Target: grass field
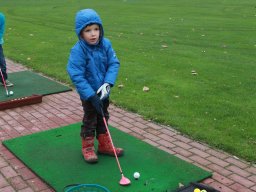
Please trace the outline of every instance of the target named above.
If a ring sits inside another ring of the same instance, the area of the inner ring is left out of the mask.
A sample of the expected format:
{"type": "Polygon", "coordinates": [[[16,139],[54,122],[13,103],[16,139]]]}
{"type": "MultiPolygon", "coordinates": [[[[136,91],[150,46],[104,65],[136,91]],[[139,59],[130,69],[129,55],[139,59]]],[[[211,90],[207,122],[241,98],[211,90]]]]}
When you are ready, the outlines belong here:
{"type": "Polygon", "coordinates": [[[121,66],[117,85],[124,85],[122,89],[115,87],[112,91],[112,102],[131,111],[139,113],[148,119],[174,127],[190,137],[204,142],[254,163],[256,162],[256,55],[256,27],[255,22],[256,16],[254,0],[241,1],[235,0],[216,1],[206,0],[174,0],[110,0],[106,1],[94,0],[46,0],[42,1],[26,0],[9,1],[5,0],[0,0],[1,10],[6,16],[7,22],[4,48],[6,56],[27,66],[64,82],[71,83],[66,73],[66,65],[70,49],[77,40],[74,30],[74,17],[76,12],[81,9],[90,7],[96,9],[102,18],[106,36],[111,40],[121,62],[121,66]],[[141,91],[145,85],[150,88],[149,92],[141,91]],[[198,75],[193,75],[191,71],[195,71],[198,75]]]}

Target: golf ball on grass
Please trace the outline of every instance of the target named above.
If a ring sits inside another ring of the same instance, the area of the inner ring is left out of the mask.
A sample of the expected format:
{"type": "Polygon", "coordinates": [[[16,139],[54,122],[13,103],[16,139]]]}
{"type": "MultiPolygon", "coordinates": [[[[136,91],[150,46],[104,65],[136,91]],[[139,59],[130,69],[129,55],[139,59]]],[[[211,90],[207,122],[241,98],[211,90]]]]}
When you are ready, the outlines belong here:
{"type": "Polygon", "coordinates": [[[13,91],[9,91],[9,95],[13,95],[15,93],[13,91]]]}
{"type": "Polygon", "coordinates": [[[133,175],[136,180],[139,179],[140,175],[140,173],[138,172],[134,172],[134,174],[133,175]]]}

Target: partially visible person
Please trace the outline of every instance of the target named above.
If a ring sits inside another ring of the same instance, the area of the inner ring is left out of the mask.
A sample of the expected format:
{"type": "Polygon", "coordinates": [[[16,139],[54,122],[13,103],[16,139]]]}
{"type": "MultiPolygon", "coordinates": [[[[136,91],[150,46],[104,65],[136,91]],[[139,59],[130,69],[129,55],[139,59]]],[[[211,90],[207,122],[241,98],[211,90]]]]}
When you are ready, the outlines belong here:
{"type": "MultiPolygon", "coordinates": [[[[2,72],[3,76],[4,79],[7,87],[9,87],[13,86],[13,82],[12,84],[9,80],[6,79],[8,79],[6,63],[3,51],[3,47],[2,47],[4,42],[3,38],[5,30],[5,18],[4,14],[0,12],[0,68],[2,72]]],[[[2,78],[0,78],[0,81],[3,86],[4,84],[2,78]]]]}

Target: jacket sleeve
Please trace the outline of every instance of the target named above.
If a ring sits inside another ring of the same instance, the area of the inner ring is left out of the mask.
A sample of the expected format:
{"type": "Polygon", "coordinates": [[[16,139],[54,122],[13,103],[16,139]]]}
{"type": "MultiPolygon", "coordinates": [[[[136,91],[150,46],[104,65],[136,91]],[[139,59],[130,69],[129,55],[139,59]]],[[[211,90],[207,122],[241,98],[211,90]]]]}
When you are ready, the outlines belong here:
{"type": "Polygon", "coordinates": [[[112,85],[110,86],[114,86],[116,79],[117,78],[120,65],[120,63],[116,55],[115,51],[114,51],[110,42],[108,39],[105,39],[105,44],[107,52],[107,71],[104,80],[105,83],[108,83],[112,85]]]}
{"type": "Polygon", "coordinates": [[[86,59],[84,55],[78,49],[72,48],[71,51],[67,66],[67,71],[69,75],[71,80],[75,86],[82,100],[87,100],[91,97],[95,95],[95,92],[90,85],[85,77],[86,69],[86,59]]]}
{"type": "Polygon", "coordinates": [[[4,14],[3,16],[0,12],[0,43],[1,41],[1,40],[3,37],[5,29],[5,19],[4,14]]]}

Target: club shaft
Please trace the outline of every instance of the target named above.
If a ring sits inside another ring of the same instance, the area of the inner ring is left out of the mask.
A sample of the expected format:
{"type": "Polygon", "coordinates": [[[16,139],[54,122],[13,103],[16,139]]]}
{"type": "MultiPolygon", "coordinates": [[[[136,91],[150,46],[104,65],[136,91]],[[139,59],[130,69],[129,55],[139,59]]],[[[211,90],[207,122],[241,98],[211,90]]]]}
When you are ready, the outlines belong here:
{"type": "Polygon", "coordinates": [[[7,97],[8,95],[8,91],[4,77],[2,71],[0,67],[1,78],[2,76],[2,81],[4,85],[6,92],[7,97]]]}
{"type": "Polygon", "coordinates": [[[103,110],[102,112],[103,120],[108,134],[110,139],[111,143],[114,153],[120,172],[122,176],[123,174],[122,169],[119,161],[117,155],[116,150],[114,146],[110,132],[105,118],[104,115],[103,110]]]}

